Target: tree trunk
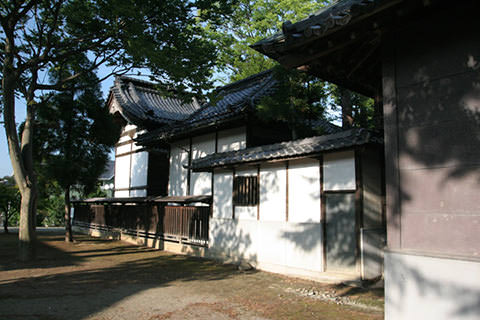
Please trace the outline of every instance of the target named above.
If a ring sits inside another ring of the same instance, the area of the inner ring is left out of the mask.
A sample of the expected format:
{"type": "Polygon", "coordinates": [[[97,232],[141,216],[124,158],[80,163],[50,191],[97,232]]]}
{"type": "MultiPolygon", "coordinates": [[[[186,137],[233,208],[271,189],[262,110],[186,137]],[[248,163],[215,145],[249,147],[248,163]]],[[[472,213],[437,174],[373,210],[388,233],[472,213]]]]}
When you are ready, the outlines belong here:
{"type": "Polygon", "coordinates": [[[345,128],[351,128],[353,125],[353,111],[351,98],[350,93],[347,89],[341,88],[339,88],[340,94],[342,113],[342,127],[345,128]]]}
{"type": "Polygon", "coordinates": [[[29,171],[25,168],[24,156],[30,154],[31,158],[31,145],[32,137],[31,122],[33,118],[29,119],[27,111],[26,127],[29,126],[29,133],[24,133],[27,139],[21,146],[27,145],[25,151],[21,149],[18,136],[15,119],[15,93],[18,77],[14,68],[13,64],[15,48],[14,39],[12,30],[5,30],[5,52],[3,64],[2,94],[3,98],[4,116],[4,122],[10,157],[15,179],[21,194],[20,222],[19,235],[19,259],[23,261],[29,260],[35,258],[35,245],[34,222],[35,209],[34,208],[36,189],[34,183],[34,178],[29,171]]]}
{"type": "Polygon", "coordinates": [[[71,218],[70,213],[71,209],[70,196],[70,186],[68,186],[65,190],[65,241],[68,242],[72,242],[73,240],[71,224],[71,218]]]}
{"type": "Polygon", "coordinates": [[[34,210],[34,202],[35,192],[33,188],[26,188],[22,193],[21,200],[20,215],[19,238],[19,259],[22,261],[26,261],[33,260],[36,256],[34,224],[32,211],[34,210]]]}
{"type": "Polygon", "coordinates": [[[8,222],[9,216],[8,211],[5,211],[4,214],[3,226],[4,228],[4,233],[9,233],[8,228],[8,222]]]}

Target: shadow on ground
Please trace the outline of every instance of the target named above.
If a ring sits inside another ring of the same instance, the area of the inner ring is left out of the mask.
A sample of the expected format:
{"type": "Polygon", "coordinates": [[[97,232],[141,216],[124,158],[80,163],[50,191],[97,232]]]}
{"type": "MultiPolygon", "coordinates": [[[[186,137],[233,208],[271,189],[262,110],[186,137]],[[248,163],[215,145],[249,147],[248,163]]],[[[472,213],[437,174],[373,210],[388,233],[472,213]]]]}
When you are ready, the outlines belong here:
{"type": "Polygon", "coordinates": [[[218,264],[214,262],[190,257],[169,254],[153,249],[129,245],[122,242],[90,238],[82,235],[77,235],[74,244],[65,244],[63,235],[42,233],[38,234],[37,260],[33,262],[23,263],[16,260],[17,234],[10,234],[0,234],[0,241],[2,248],[0,255],[0,267],[2,271],[0,278],[0,317],[15,318],[43,317],[49,315],[52,319],[63,318],[69,313],[69,319],[83,319],[141,291],[167,286],[174,281],[209,281],[229,278],[238,272],[235,266],[218,264]],[[98,296],[98,292],[110,293],[98,296]]]}
{"type": "MultiPolygon", "coordinates": [[[[39,244],[37,261],[30,263],[16,262],[16,235],[0,234],[0,319],[137,319],[180,319],[184,318],[223,319],[282,319],[301,318],[324,319],[381,319],[383,314],[356,310],[288,293],[288,288],[293,290],[313,284],[310,282],[257,271],[239,272],[236,266],[221,264],[208,260],[173,254],[144,247],[133,246],[123,242],[97,239],[77,234],[75,243],[65,243],[62,234],[38,232],[39,244]]],[[[352,297],[359,293],[346,288],[340,293],[352,297]]]]}

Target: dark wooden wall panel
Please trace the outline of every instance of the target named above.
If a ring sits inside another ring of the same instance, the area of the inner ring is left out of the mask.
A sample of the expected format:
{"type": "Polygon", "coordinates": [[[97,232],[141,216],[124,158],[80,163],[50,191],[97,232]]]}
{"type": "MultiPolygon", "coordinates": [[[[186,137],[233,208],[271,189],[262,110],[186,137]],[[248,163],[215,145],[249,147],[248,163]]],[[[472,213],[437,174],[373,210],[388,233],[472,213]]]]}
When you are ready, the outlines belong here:
{"type": "MultiPolygon", "coordinates": [[[[387,193],[398,194],[400,198],[386,198],[401,217],[395,216],[388,220],[389,246],[434,253],[468,256],[478,256],[480,245],[480,142],[480,45],[477,32],[480,28],[480,20],[467,10],[462,13],[463,19],[454,23],[445,23],[454,12],[445,12],[434,17],[402,26],[392,37],[390,43],[395,49],[393,53],[386,50],[384,61],[395,61],[393,70],[390,64],[385,64],[390,70],[384,68],[384,99],[385,103],[386,172],[387,193]],[[388,90],[393,80],[395,84],[395,91],[388,90]],[[397,159],[389,157],[389,152],[397,155],[397,159]],[[385,92],[391,92],[390,96],[385,96],[385,92]]],[[[461,6],[452,6],[452,11],[461,10],[461,6]]]]}

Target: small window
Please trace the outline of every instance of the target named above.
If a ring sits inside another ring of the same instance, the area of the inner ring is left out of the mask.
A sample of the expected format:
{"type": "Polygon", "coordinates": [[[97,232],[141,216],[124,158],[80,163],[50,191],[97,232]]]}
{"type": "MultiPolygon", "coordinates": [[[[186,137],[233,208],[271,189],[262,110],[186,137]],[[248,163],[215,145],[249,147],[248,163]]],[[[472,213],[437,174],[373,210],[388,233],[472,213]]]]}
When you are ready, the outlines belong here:
{"type": "Polygon", "coordinates": [[[233,204],[237,206],[254,206],[258,204],[259,192],[258,184],[259,185],[257,176],[235,176],[233,183],[233,204]]]}

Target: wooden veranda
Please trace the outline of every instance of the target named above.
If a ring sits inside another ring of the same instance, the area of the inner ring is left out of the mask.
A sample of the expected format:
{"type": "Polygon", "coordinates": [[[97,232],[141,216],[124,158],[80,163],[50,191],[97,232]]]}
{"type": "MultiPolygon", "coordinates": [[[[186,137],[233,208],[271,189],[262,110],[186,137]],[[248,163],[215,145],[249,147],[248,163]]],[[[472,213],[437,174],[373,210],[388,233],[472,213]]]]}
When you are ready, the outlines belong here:
{"type": "Polygon", "coordinates": [[[127,198],[101,198],[73,201],[74,209],[73,225],[79,227],[110,232],[114,231],[143,238],[158,239],[201,246],[208,246],[209,220],[211,209],[211,196],[195,197],[191,197],[127,198]]]}

